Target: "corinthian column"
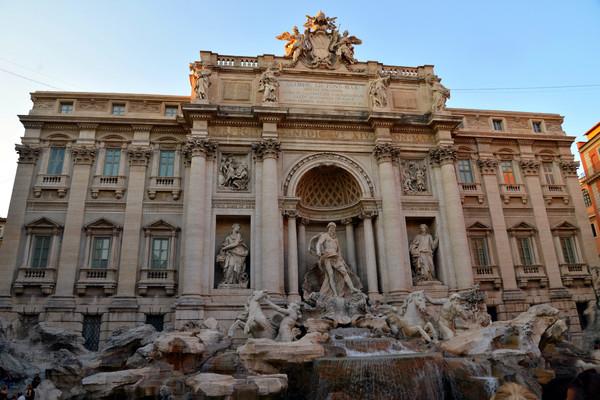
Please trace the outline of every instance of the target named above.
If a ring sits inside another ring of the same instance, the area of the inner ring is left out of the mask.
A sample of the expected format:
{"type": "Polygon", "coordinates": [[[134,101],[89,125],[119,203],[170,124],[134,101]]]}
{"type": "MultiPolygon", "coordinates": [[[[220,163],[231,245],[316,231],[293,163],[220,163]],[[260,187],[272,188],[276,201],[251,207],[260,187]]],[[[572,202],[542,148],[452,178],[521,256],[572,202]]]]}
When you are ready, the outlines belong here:
{"type": "Polygon", "coordinates": [[[368,293],[369,297],[372,301],[379,300],[381,297],[379,293],[378,284],[376,257],[375,245],[372,218],[376,213],[372,210],[363,210],[360,216],[363,220],[364,230],[364,246],[366,262],[368,293]]]}
{"type": "Polygon", "coordinates": [[[85,202],[87,195],[87,189],[91,172],[91,167],[94,161],[95,155],[95,148],[83,146],[72,146],[71,151],[73,162],[73,166],[67,211],[58,268],[56,289],[55,294],[56,297],[72,297],[73,293],[79,260],[80,252],[80,246],[85,210],[85,202]]]}
{"type": "Polygon", "coordinates": [[[385,246],[389,284],[389,294],[392,299],[407,292],[412,287],[410,262],[408,256],[403,252],[408,242],[402,206],[399,197],[392,163],[393,157],[397,157],[398,151],[388,143],[375,145],[373,153],[377,159],[382,199],[382,218],[385,241],[385,246]]]}
{"type": "Polygon", "coordinates": [[[3,244],[0,249],[0,308],[5,307],[10,307],[10,290],[13,279],[14,272],[17,265],[18,257],[22,236],[27,201],[31,188],[36,163],[39,157],[40,151],[36,146],[24,145],[16,145],[15,149],[19,155],[18,162],[8,214],[4,234],[3,244]]]}
{"type": "Polygon", "coordinates": [[[274,139],[265,139],[260,142],[253,145],[253,149],[258,159],[262,158],[262,167],[261,220],[262,224],[261,229],[261,239],[262,249],[261,253],[262,261],[261,270],[262,281],[262,288],[272,294],[279,295],[283,295],[283,272],[280,263],[280,247],[282,242],[281,223],[281,215],[279,211],[278,190],[278,168],[277,161],[280,150],[280,144],[278,140],[274,139]]]}
{"type": "Polygon", "coordinates": [[[298,249],[296,225],[297,214],[297,210],[285,210],[283,215],[287,216],[288,228],[288,252],[287,256],[288,260],[288,300],[291,302],[295,302],[300,300],[298,288],[298,249]]]}
{"type": "Polygon", "coordinates": [[[527,186],[527,190],[531,203],[540,242],[550,289],[558,289],[563,287],[552,234],[550,227],[541,185],[540,181],[539,170],[540,163],[532,159],[526,159],[519,162],[521,170],[525,176],[525,181],[527,186]]]}
{"type": "Polygon", "coordinates": [[[206,189],[206,170],[207,156],[215,152],[217,147],[215,143],[193,136],[189,136],[184,150],[191,159],[190,170],[185,193],[184,210],[184,232],[182,236],[184,240],[183,267],[182,276],[182,300],[187,303],[200,302],[201,297],[209,294],[210,283],[207,278],[210,275],[204,272],[211,266],[203,265],[205,242],[207,237],[205,218],[210,209],[210,204],[207,204],[206,189]]]}
{"type": "Polygon", "coordinates": [[[355,248],[354,231],[354,227],[353,223],[352,218],[348,218],[341,221],[345,226],[346,236],[346,259],[351,268],[354,273],[357,273],[356,253],[355,248]]]}
{"type": "Polygon", "coordinates": [[[473,286],[473,277],[463,212],[454,165],[456,154],[455,150],[449,146],[439,146],[430,151],[430,159],[432,163],[440,166],[447,225],[452,251],[453,262],[456,275],[456,282],[459,289],[464,289],[473,286]]]}

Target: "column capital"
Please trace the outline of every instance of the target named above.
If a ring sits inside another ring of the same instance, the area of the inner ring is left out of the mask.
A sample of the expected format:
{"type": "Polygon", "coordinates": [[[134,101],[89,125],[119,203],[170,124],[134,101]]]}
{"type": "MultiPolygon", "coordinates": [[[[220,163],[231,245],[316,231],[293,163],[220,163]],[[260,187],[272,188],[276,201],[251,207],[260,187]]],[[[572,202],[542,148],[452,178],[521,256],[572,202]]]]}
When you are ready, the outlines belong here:
{"type": "Polygon", "coordinates": [[[351,225],[353,223],[353,219],[351,218],[345,218],[340,221],[343,225],[351,225]]]}
{"type": "Polygon", "coordinates": [[[188,157],[201,156],[210,157],[214,156],[218,147],[217,143],[213,141],[206,139],[190,135],[187,139],[183,149],[184,154],[188,157]]]}
{"type": "Polygon", "coordinates": [[[288,218],[293,219],[297,218],[298,216],[299,215],[297,210],[295,209],[285,209],[284,211],[283,209],[282,215],[288,218]]]}
{"type": "Polygon", "coordinates": [[[559,165],[563,176],[568,177],[577,177],[577,170],[579,166],[579,162],[575,161],[565,160],[560,160],[559,165]]]}
{"type": "Polygon", "coordinates": [[[34,164],[37,162],[40,152],[39,147],[35,147],[30,145],[22,144],[15,144],[15,151],[19,154],[18,163],[21,164],[34,164]]]}
{"type": "Polygon", "coordinates": [[[449,163],[453,163],[456,159],[456,150],[451,146],[447,146],[443,145],[432,149],[429,151],[430,163],[435,166],[449,163]]]}
{"type": "Polygon", "coordinates": [[[308,218],[301,218],[299,219],[300,225],[304,225],[305,226],[309,225],[310,221],[308,218]]]}
{"type": "Polygon", "coordinates": [[[497,171],[498,164],[498,160],[494,158],[480,158],[477,162],[478,165],[482,174],[487,175],[495,175],[497,171]]]}
{"type": "Polygon", "coordinates": [[[87,164],[91,165],[94,161],[96,153],[95,147],[87,146],[74,146],[70,148],[74,164],[87,164]]]}
{"type": "Polygon", "coordinates": [[[539,175],[539,172],[540,162],[536,160],[532,159],[530,159],[520,160],[519,165],[524,175],[528,176],[532,176],[539,175]]]}
{"type": "Polygon", "coordinates": [[[152,149],[149,147],[136,146],[132,146],[127,149],[127,153],[130,165],[146,166],[152,154],[152,149]]]}
{"type": "Polygon", "coordinates": [[[376,216],[377,216],[378,213],[377,210],[373,209],[362,209],[359,215],[359,218],[364,220],[365,219],[371,219],[376,216]]]}
{"type": "Polygon", "coordinates": [[[399,150],[395,148],[392,144],[388,143],[380,143],[376,144],[373,150],[373,154],[377,160],[378,163],[388,162],[392,162],[396,158],[397,158],[399,154],[399,150]]]}
{"type": "Polygon", "coordinates": [[[267,158],[273,158],[277,159],[281,150],[281,145],[279,140],[270,138],[271,139],[265,139],[258,142],[252,144],[252,149],[256,158],[259,160],[267,158]]]}

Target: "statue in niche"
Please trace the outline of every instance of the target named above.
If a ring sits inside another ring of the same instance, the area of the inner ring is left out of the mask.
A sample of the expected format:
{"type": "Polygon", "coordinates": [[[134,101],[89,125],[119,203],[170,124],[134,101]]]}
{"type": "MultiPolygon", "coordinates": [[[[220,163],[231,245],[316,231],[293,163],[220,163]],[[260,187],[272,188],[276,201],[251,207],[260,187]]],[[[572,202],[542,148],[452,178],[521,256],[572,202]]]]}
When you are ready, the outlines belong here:
{"type": "Polygon", "coordinates": [[[433,98],[431,111],[436,112],[443,111],[446,107],[446,103],[450,96],[450,92],[445,86],[441,84],[441,79],[434,75],[430,75],[427,79],[431,85],[432,91],[432,98],[433,98]]]}
{"type": "Polygon", "coordinates": [[[249,179],[248,166],[244,163],[230,155],[226,156],[224,155],[221,159],[219,170],[219,186],[233,190],[247,190],[248,188],[249,179]]]}
{"type": "Polygon", "coordinates": [[[208,100],[208,90],[211,84],[210,79],[211,72],[212,71],[196,67],[194,64],[190,64],[190,82],[192,86],[193,90],[193,99],[198,100],[208,100]]]}
{"type": "Polygon", "coordinates": [[[387,87],[390,82],[390,76],[381,76],[376,79],[369,82],[369,91],[368,91],[371,102],[371,105],[375,108],[382,108],[387,106],[387,87]]]}
{"type": "Polygon", "coordinates": [[[241,288],[247,288],[249,281],[246,271],[246,258],[249,252],[248,248],[244,242],[241,234],[239,224],[233,224],[231,232],[224,240],[216,258],[217,263],[220,264],[223,272],[223,278],[218,288],[238,287],[241,288]]]}
{"type": "Polygon", "coordinates": [[[259,92],[263,92],[262,103],[273,103],[277,102],[277,90],[279,86],[277,75],[277,71],[275,67],[271,66],[264,71],[259,81],[259,92]]]}
{"type": "Polygon", "coordinates": [[[309,252],[318,257],[319,261],[318,265],[323,277],[322,283],[319,292],[325,296],[344,297],[350,296],[355,292],[360,292],[360,288],[354,283],[359,281],[354,274],[355,282],[351,276],[352,272],[342,257],[338,240],[336,234],[336,223],[330,222],[327,226],[327,232],[322,233],[313,237],[310,242],[309,252]]]}
{"type": "Polygon", "coordinates": [[[427,178],[426,167],[423,162],[415,161],[406,161],[403,166],[402,173],[403,181],[402,185],[403,191],[406,194],[420,193],[427,192],[427,178]]]}
{"type": "Polygon", "coordinates": [[[414,274],[414,278],[415,282],[430,281],[434,281],[434,269],[433,254],[438,245],[438,238],[434,239],[429,232],[429,227],[425,224],[421,224],[419,227],[420,231],[418,235],[415,236],[410,245],[410,254],[413,262],[414,274]]]}

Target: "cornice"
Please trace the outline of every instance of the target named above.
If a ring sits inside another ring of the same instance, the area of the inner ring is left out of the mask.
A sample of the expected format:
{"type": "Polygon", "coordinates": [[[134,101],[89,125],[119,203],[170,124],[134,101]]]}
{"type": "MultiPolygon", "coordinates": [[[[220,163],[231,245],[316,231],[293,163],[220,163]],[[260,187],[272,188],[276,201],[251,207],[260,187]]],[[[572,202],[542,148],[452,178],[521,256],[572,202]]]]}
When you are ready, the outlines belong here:
{"type": "Polygon", "coordinates": [[[505,132],[498,133],[498,132],[469,131],[468,131],[460,130],[455,132],[456,137],[464,137],[500,139],[523,140],[531,140],[535,142],[544,141],[550,141],[554,142],[558,141],[563,142],[572,142],[577,138],[574,136],[552,135],[545,135],[521,134],[505,132]]]}

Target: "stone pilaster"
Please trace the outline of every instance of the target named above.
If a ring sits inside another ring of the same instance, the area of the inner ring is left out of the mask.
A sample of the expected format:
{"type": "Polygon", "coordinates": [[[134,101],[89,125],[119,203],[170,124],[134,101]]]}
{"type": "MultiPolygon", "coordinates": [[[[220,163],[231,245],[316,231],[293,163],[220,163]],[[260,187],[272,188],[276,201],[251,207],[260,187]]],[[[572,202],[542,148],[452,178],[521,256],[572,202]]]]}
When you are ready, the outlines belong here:
{"type": "MultiPolygon", "coordinates": [[[[382,219],[385,238],[385,246],[389,283],[389,295],[392,301],[408,291],[412,287],[410,262],[407,254],[403,250],[408,242],[404,217],[394,174],[392,160],[398,155],[398,151],[389,143],[376,144],[372,154],[377,158],[382,200],[382,219]]],[[[370,217],[364,227],[369,225],[372,231],[372,225],[370,217]]]]}
{"type": "Polygon", "coordinates": [[[146,175],[147,168],[152,152],[151,148],[147,146],[131,146],[127,151],[127,155],[129,162],[129,176],[127,182],[127,192],[122,238],[123,244],[120,257],[117,291],[117,297],[124,297],[133,298],[135,295],[135,290],[137,278],[137,271],[139,263],[140,243],[146,175]]]}
{"type": "Polygon", "coordinates": [[[80,255],[80,246],[85,210],[85,204],[91,172],[91,168],[95,157],[96,149],[90,146],[72,146],[71,151],[73,163],[73,167],[66,218],[57,274],[57,281],[55,297],[60,298],[67,298],[72,297],[76,278],[80,255]]]}
{"type": "Polygon", "coordinates": [[[511,255],[511,249],[499,188],[497,175],[498,161],[493,158],[482,158],[478,160],[478,165],[481,173],[484,189],[486,194],[494,238],[493,243],[495,247],[495,252],[504,290],[507,291],[519,291],[516,280],[515,269],[511,255]]]}
{"type": "Polygon", "coordinates": [[[18,144],[14,147],[18,154],[18,164],[4,232],[3,246],[0,249],[0,308],[10,308],[11,303],[10,296],[10,291],[14,276],[15,270],[18,266],[19,254],[23,237],[23,232],[24,220],[27,202],[33,181],[36,163],[39,158],[40,152],[39,148],[36,146],[18,144]]]}
{"type": "Polygon", "coordinates": [[[298,248],[296,224],[297,216],[298,214],[296,210],[285,210],[283,214],[287,217],[288,239],[288,252],[287,256],[288,260],[288,301],[293,302],[300,301],[298,275],[298,248]]]}
{"type": "Polygon", "coordinates": [[[561,160],[560,167],[562,174],[572,205],[575,209],[575,213],[577,224],[580,230],[581,238],[581,245],[583,254],[589,267],[596,267],[600,265],[599,259],[587,213],[584,203],[580,184],[577,175],[577,170],[579,166],[578,162],[570,160],[561,160]]]}
{"type": "Polygon", "coordinates": [[[262,158],[262,167],[261,220],[262,224],[261,228],[262,258],[262,288],[271,294],[278,295],[283,295],[283,272],[280,263],[280,246],[282,242],[281,231],[281,215],[279,211],[278,176],[278,166],[277,161],[280,150],[280,144],[277,139],[269,138],[253,144],[253,149],[257,158],[262,158]]]}
{"type": "Polygon", "coordinates": [[[429,151],[430,161],[435,165],[439,165],[441,174],[442,186],[446,215],[447,226],[452,250],[452,255],[458,289],[465,289],[473,285],[473,276],[462,206],[454,164],[456,157],[456,151],[450,146],[439,146],[429,151]]]}
{"type": "Polygon", "coordinates": [[[525,181],[535,220],[541,246],[541,250],[549,282],[549,289],[563,288],[560,271],[552,234],[550,227],[540,179],[539,170],[540,164],[537,160],[531,159],[525,159],[520,161],[520,167],[522,172],[525,177],[525,181]]]}
{"type": "Polygon", "coordinates": [[[358,273],[357,272],[356,251],[354,233],[354,227],[352,218],[348,218],[341,221],[345,226],[346,240],[346,260],[349,265],[354,273],[358,273]]]}
{"type": "Polygon", "coordinates": [[[300,281],[303,281],[306,270],[306,253],[308,248],[306,238],[306,227],[309,223],[308,219],[304,218],[300,218],[297,222],[298,228],[298,272],[300,281]]]}
{"type": "Polygon", "coordinates": [[[364,240],[367,276],[368,294],[371,301],[381,300],[381,296],[378,287],[378,282],[374,231],[373,228],[372,219],[377,213],[373,210],[362,210],[360,217],[363,221],[364,233],[364,240]]]}

